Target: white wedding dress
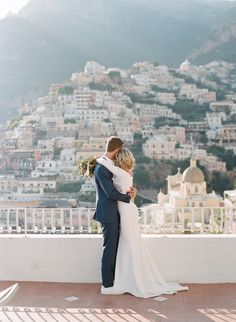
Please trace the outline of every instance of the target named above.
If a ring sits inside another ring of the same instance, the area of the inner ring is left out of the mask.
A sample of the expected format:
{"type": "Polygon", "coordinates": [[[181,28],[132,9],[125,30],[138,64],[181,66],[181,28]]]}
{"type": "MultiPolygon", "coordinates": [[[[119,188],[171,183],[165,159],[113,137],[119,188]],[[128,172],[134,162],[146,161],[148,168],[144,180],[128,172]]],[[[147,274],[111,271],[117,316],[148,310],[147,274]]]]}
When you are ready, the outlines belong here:
{"type": "MultiPolygon", "coordinates": [[[[118,201],[118,208],[120,216],[120,236],[117,254],[114,285],[111,289],[111,294],[117,294],[130,293],[137,297],[145,298],[158,296],[165,294],[173,294],[179,291],[183,291],[188,289],[188,287],[179,285],[178,283],[167,283],[163,278],[159,272],[142,240],[138,220],[138,210],[136,206],[132,201],[129,203],[118,201]]],[[[133,185],[133,177],[126,171],[114,165],[102,158],[98,158],[98,162],[106,167],[109,171],[113,173],[113,182],[116,189],[122,193],[126,193],[133,185]]]]}

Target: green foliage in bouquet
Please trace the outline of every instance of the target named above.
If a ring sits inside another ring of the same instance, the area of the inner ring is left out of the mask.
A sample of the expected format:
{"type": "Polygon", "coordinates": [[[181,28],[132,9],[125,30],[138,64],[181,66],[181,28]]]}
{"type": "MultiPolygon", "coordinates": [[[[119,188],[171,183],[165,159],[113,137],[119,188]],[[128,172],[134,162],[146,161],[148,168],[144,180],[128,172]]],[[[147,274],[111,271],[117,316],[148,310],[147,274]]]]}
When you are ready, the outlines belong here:
{"type": "Polygon", "coordinates": [[[78,166],[79,173],[83,176],[92,177],[94,175],[94,171],[97,163],[96,160],[98,158],[94,157],[87,157],[87,158],[80,162],[78,166]]]}

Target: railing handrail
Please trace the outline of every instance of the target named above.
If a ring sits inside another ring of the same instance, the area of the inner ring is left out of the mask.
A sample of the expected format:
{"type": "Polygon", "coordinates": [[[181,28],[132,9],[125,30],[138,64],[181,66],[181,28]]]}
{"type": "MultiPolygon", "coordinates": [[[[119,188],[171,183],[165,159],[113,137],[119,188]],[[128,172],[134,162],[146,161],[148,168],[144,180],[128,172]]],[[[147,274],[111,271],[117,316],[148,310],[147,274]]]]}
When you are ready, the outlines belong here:
{"type": "MultiPolygon", "coordinates": [[[[165,234],[170,233],[204,233],[208,232],[213,233],[226,233],[228,234],[236,232],[236,207],[189,207],[182,207],[160,206],[153,204],[139,208],[139,216],[140,228],[143,233],[165,234]]],[[[60,208],[26,207],[6,207],[0,206],[0,235],[5,233],[12,234],[17,234],[24,233],[26,237],[30,233],[40,233],[44,234],[49,233],[55,234],[76,233],[101,233],[101,225],[92,218],[95,208],[78,207],[72,208],[60,208]]]]}

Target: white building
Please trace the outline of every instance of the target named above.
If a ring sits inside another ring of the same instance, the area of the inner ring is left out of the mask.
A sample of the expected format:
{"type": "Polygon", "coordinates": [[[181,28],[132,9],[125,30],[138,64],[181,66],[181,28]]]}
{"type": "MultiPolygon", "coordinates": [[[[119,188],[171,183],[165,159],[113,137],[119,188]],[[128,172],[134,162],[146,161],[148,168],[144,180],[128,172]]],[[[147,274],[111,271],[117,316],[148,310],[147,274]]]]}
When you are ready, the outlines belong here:
{"type": "Polygon", "coordinates": [[[121,125],[117,125],[116,127],[115,125],[115,129],[117,136],[127,143],[131,143],[131,145],[134,141],[134,135],[131,130],[131,129],[126,126],[121,125]]]}
{"type": "Polygon", "coordinates": [[[109,118],[109,113],[107,110],[100,108],[81,108],[79,109],[71,109],[71,110],[66,112],[65,115],[65,119],[75,119],[79,121],[85,122],[89,124],[91,123],[103,121],[105,119],[109,118]]]}
{"type": "Polygon", "coordinates": [[[192,68],[192,66],[189,60],[187,58],[180,66],[178,71],[182,73],[187,73],[191,72],[192,68]]]}
{"type": "Polygon", "coordinates": [[[75,164],[75,156],[76,152],[75,148],[71,148],[69,149],[65,149],[61,150],[60,155],[61,167],[73,167],[75,164]]]}
{"type": "Polygon", "coordinates": [[[60,171],[60,166],[61,162],[59,161],[52,160],[46,161],[48,160],[41,161],[41,160],[36,162],[35,170],[33,172],[32,170],[31,176],[34,177],[40,177],[51,176],[55,176],[59,175],[60,171]]]}
{"type": "Polygon", "coordinates": [[[86,63],[84,70],[85,74],[87,74],[95,76],[102,73],[105,73],[106,69],[106,67],[94,61],[90,61],[86,63]]]}
{"type": "Polygon", "coordinates": [[[216,101],[218,102],[214,102],[210,103],[210,108],[211,108],[213,112],[226,112],[227,110],[230,111],[234,109],[236,105],[233,101],[216,101]]]}
{"type": "Polygon", "coordinates": [[[224,112],[220,112],[218,113],[207,113],[206,116],[207,122],[210,129],[215,130],[213,129],[218,129],[222,128],[222,121],[226,121],[226,114],[224,112]]]}
{"type": "Polygon", "coordinates": [[[224,191],[224,199],[225,207],[234,208],[236,207],[236,190],[226,190],[228,191],[224,191]]]}
{"type": "Polygon", "coordinates": [[[161,104],[168,105],[166,104],[173,105],[176,103],[176,98],[175,93],[158,92],[157,94],[156,92],[156,96],[158,100],[161,104]]]}
{"type": "Polygon", "coordinates": [[[183,84],[180,89],[179,96],[183,99],[196,100],[196,99],[198,96],[198,89],[196,85],[197,84],[183,84]]]}
{"type": "Polygon", "coordinates": [[[86,182],[83,184],[82,184],[80,192],[84,194],[88,194],[95,193],[96,191],[94,180],[89,178],[90,179],[86,179],[86,182]]]}

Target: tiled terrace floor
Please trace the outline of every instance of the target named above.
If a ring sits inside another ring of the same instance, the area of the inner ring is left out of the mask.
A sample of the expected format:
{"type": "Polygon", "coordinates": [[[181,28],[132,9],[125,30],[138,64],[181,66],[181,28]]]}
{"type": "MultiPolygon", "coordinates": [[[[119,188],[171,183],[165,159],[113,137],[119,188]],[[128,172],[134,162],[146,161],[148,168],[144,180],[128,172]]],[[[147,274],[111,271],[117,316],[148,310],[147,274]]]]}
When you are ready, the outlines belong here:
{"type": "MultiPolygon", "coordinates": [[[[19,283],[20,288],[17,294],[6,306],[0,307],[0,322],[26,322],[30,321],[43,322],[76,322],[80,321],[85,322],[146,322],[150,321],[173,322],[236,322],[236,284],[219,284],[209,285],[189,284],[190,290],[186,292],[181,292],[175,295],[164,296],[169,299],[163,302],[158,302],[153,299],[140,299],[128,294],[116,296],[106,296],[100,294],[100,285],[96,284],[42,283],[24,282],[19,283]],[[74,296],[79,297],[79,300],[72,302],[65,301],[65,297],[74,296]]],[[[8,282],[0,282],[0,291],[8,287],[14,283],[8,282]]]]}

